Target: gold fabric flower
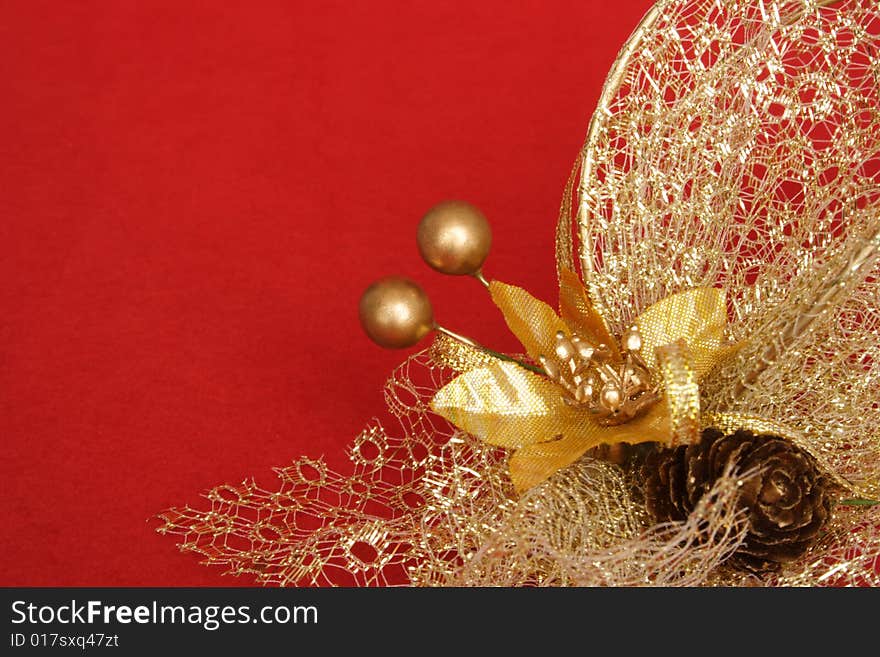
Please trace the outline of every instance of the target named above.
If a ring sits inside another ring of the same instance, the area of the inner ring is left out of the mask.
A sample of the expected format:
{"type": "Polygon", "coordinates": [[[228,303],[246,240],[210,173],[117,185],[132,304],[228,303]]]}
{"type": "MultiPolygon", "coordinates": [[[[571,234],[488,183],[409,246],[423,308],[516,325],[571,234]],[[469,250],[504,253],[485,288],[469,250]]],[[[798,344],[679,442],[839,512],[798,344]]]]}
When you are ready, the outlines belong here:
{"type": "MultiPolygon", "coordinates": [[[[659,401],[629,421],[611,425],[601,422],[587,405],[572,403],[564,386],[517,363],[499,359],[463,373],[436,393],[431,404],[433,410],[460,428],[493,445],[513,450],[509,465],[512,484],[520,493],[547,479],[554,472],[574,462],[589,449],[600,444],[658,442],[673,444],[689,443],[699,437],[700,425],[699,381],[732,350],[723,343],[727,321],[725,295],[722,289],[704,287],[673,294],[647,308],[635,320],[643,361],[659,385],[659,401]]],[[[554,353],[558,334],[573,335],[606,349],[614,360],[621,361],[621,350],[575,273],[564,271],[560,291],[560,314],[521,288],[494,281],[489,286],[492,298],[531,359],[538,362],[554,353]]]]}

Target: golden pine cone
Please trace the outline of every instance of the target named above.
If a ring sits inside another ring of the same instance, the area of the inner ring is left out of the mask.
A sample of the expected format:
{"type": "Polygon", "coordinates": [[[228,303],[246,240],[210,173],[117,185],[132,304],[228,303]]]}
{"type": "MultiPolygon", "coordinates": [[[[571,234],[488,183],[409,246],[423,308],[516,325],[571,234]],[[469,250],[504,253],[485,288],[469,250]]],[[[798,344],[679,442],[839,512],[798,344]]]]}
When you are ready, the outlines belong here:
{"type": "Polygon", "coordinates": [[[790,441],[778,436],[742,430],[726,435],[717,429],[709,428],[703,431],[699,441],[691,445],[657,449],[647,455],[641,467],[641,477],[648,510],[658,522],[685,519],[731,462],[739,473],[756,470],[757,474],[744,480],[737,505],[746,510],[750,525],[747,537],[735,555],[735,562],[751,570],[766,570],[797,559],[804,554],[817,537],[830,516],[832,503],[830,479],[821,472],[815,459],[808,453],[790,441]]]}

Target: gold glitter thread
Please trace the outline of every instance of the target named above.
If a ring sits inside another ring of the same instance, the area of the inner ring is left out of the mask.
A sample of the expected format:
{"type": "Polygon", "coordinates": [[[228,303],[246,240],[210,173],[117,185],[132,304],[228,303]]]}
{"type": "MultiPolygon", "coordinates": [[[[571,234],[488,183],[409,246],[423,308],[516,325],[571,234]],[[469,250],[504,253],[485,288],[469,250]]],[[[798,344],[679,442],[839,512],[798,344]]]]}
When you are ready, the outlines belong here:
{"type": "Polygon", "coordinates": [[[656,354],[665,387],[671,431],[669,445],[691,444],[700,438],[700,396],[698,380],[690,351],[686,342],[680,340],[675,343],[658,348],[656,354]]]}

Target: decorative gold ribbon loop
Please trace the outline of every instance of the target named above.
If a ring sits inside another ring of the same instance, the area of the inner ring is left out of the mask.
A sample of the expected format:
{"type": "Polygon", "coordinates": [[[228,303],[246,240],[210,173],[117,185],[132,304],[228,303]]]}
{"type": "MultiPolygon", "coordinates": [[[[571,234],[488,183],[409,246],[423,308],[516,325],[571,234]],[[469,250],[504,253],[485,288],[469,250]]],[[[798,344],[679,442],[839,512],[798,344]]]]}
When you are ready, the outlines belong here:
{"type": "Polygon", "coordinates": [[[673,343],[659,347],[655,351],[666,394],[666,400],[669,413],[671,430],[670,445],[691,444],[700,438],[700,396],[698,379],[689,347],[683,339],[673,343]]]}

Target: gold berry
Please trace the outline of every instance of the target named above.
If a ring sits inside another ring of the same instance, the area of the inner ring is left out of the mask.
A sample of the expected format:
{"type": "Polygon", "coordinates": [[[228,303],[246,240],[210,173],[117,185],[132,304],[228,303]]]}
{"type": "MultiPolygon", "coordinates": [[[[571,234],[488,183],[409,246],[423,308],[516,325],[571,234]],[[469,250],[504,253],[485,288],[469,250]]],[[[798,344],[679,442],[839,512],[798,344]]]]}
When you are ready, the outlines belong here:
{"type": "Polygon", "coordinates": [[[371,284],[362,295],[359,306],[360,322],[366,334],[380,346],[393,349],[411,347],[434,328],[433,310],[429,298],[422,288],[411,280],[400,277],[386,277],[371,284]]]}
{"type": "Polygon", "coordinates": [[[480,270],[490,250],[492,239],[491,230],[487,220],[480,210],[471,204],[463,201],[449,200],[440,203],[429,210],[422,219],[418,227],[417,236],[418,247],[422,257],[434,270],[450,275],[476,275],[480,270]]]}

